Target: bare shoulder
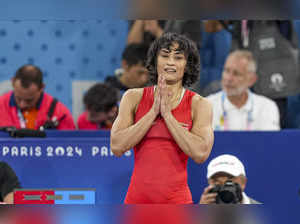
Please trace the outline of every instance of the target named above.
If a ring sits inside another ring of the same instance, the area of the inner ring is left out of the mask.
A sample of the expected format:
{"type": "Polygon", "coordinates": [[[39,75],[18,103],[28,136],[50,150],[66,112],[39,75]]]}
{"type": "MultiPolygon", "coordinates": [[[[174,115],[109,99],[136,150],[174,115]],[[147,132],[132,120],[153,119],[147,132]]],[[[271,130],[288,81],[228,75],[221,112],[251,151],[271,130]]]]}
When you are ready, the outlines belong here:
{"type": "Polygon", "coordinates": [[[195,94],[192,99],[192,116],[193,118],[196,117],[201,114],[201,116],[206,115],[211,116],[212,112],[212,107],[211,103],[207,98],[203,97],[198,94],[195,94]]]}
{"type": "Polygon", "coordinates": [[[195,94],[192,99],[192,107],[195,108],[205,108],[209,109],[212,108],[211,102],[206,98],[202,96],[198,95],[200,94],[195,94]]]}
{"type": "Polygon", "coordinates": [[[126,107],[130,106],[134,110],[139,103],[143,95],[143,88],[134,88],[126,91],[123,95],[121,100],[120,107],[126,107]]]}
{"type": "Polygon", "coordinates": [[[142,96],[144,88],[131,88],[133,89],[128,89],[124,94],[124,95],[131,96],[138,96],[138,95],[142,96]]]}
{"type": "Polygon", "coordinates": [[[139,101],[142,97],[143,93],[143,88],[132,88],[134,89],[129,89],[123,94],[122,99],[129,99],[134,101],[137,100],[139,101]]]}

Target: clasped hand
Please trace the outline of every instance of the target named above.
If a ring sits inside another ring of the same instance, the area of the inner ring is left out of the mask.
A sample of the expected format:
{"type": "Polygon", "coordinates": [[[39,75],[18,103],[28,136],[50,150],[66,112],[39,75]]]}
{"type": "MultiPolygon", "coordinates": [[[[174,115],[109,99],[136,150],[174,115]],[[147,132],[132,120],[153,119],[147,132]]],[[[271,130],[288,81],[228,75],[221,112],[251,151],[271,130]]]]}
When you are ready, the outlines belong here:
{"type": "Polygon", "coordinates": [[[154,98],[153,109],[156,115],[160,115],[159,114],[164,118],[165,118],[170,115],[171,115],[171,104],[170,102],[172,97],[172,93],[169,91],[168,91],[166,83],[165,78],[161,76],[159,76],[158,84],[156,89],[155,91],[154,98]]]}

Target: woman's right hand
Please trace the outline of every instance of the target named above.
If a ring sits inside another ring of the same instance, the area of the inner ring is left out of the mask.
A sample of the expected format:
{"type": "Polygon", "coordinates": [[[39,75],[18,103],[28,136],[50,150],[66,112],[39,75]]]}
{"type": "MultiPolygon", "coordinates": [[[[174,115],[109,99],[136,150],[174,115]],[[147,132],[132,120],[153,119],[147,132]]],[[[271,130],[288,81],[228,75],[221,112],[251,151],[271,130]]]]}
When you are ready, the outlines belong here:
{"type": "Polygon", "coordinates": [[[160,114],[161,97],[160,90],[158,86],[155,89],[154,98],[154,102],[152,108],[156,116],[160,114]]]}

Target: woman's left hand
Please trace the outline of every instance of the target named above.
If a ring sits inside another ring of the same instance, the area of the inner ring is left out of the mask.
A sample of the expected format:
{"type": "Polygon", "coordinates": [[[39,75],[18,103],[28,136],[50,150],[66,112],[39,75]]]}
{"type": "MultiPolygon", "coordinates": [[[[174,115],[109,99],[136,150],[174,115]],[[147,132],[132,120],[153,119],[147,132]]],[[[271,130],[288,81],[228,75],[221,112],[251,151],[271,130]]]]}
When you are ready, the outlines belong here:
{"type": "Polygon", "coordinates": [[[161,97],[161,101],[160,112],[162,117],[165,118],[170,115],[171,115],[171,109],[170,100],[172,96],[173,95],[169,92],[168,91],[165,79],[162,77],[159,81],[159,86],[161,97]]]}

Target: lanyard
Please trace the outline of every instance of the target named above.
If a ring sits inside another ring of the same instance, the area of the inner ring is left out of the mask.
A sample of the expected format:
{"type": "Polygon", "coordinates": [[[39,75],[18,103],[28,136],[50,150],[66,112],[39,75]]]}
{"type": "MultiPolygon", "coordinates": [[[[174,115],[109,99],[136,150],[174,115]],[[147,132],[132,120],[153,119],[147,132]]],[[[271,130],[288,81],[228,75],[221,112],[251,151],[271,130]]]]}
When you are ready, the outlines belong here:
{"type": "Polygon", "coordinates": [[[22,128],[26,128],[26,122],[22,113],[20,109],[17,109],[18,119],[19,117],[20,127],[22,128]]]}
{"type": "Polygon", "coordinates": [[[249,30],[247,24],[247,20],[243,20],[241,21],[242,25],[242,29],[241,27],[242,33],[243,47],[246,48],[248,48],[249,44],[249,30]]]}
{"type": "MultiPolygon", "coordinates": [[[[223,126],[224,131],[225,130],[229,130],[228,119],[228,114],[226,110],[225,109],[225,105],[224,107],[225,102],[225,98],[226,96],[224,92],[222,92],[221,102],[222,110],[223,111],[220,120],[220,126],[223,126]]],[[[254,108],[253,98],[252,94],[248,91],[248,95],[250,99],[249,99],[251,103],[251,107],[247,114],[247,123],[246,130],[251,130],[251,125],[253,121],[253,106],[254,108]]]]}

